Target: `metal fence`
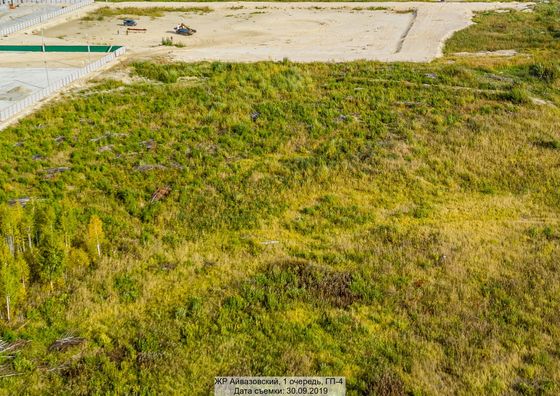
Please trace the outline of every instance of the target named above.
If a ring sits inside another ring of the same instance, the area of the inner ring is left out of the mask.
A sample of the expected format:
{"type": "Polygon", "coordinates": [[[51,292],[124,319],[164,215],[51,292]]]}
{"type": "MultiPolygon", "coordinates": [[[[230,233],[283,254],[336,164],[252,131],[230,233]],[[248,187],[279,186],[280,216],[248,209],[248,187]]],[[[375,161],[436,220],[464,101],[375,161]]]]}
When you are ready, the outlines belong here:
{"type": "Polygon", "coordinates": [[[83,53],[87,52],[92,53],[102,53],[113,52],[119,49],[122,46],[116,45],[0,45],[0,52],[27,52],[25,53],[34,52],[45,52],[49,53],[53,52],[78,53],[83,53]]]}
{"type": "Polygon", "coordinates": [[[22,4],[75,4],[80,3],[84,0],[23,0],[19,3],[22,4]]]}
{"type": "MultiPolygon", "coordinates": [[[[42,0],[37,2],[39,4],[72,4],[58,10],[46,13],[37,17],[31,19],[25,20],[13,25],[2,28],[0,26],[0,36],[4,36],[30,27],[44,22],[48,20],[73,11],[90,4],[94,3],[94,0],[66,0],[62,1],[56,0],[42,0]]],[[[31,1],[27,1],[24,3],[35,3],[31,1]]]]}
{"type": "Polygon", "coordinates": [[[80,2],[84,0],[0,0],[0,11],[4,8],[8,8],[10,4],[18,5],[23,4],[74,4],[80,2]]]}
{"type": "Polygon", "coordinates": [[[5,121],[24,110],[26,108],[51,95],[76,80],[85,76],[117,58],[117,57],[125,53],[125,47],[121,47],[115,51],[110,53],[98,60],[89,64],[83,68],[78,69],[73,73],[34,93],[22,100],[17,102],[10,106],[0,111],[0,121],[5,121]]]}

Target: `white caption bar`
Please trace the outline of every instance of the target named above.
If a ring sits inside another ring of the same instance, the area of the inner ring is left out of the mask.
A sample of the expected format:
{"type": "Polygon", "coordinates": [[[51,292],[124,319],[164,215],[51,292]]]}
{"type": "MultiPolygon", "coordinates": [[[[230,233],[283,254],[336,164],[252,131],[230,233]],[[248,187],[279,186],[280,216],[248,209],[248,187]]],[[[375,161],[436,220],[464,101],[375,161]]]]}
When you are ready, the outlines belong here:
{"type": "Polygon", "coordinates": [[[346,386],[345,377],[215,377],[215,387],[214,385],[215,396],[265,395],[291,395],[304,396],[311,395],[318,396],[346,396],[346,386]]]}

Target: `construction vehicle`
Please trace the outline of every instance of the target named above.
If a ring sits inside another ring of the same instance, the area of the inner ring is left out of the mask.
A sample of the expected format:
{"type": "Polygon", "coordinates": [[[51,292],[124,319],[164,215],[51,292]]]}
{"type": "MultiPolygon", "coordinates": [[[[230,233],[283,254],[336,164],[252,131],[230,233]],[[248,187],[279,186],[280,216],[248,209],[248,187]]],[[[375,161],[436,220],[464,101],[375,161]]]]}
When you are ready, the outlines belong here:
{"type": "Polygon", "coordinates": [[[189,27],[183,23],[180,24],[174,27],[175,32],[178,34],[188,36],[192,35],[192,34],[196,33],[196,30],[189,27]]]}
{"type": "Polygon", "coordinates": [[[137,24],[137,22],[133,19],[126,19],[124,20],[123,21],[123,26],[136,26],[137,24]]]}

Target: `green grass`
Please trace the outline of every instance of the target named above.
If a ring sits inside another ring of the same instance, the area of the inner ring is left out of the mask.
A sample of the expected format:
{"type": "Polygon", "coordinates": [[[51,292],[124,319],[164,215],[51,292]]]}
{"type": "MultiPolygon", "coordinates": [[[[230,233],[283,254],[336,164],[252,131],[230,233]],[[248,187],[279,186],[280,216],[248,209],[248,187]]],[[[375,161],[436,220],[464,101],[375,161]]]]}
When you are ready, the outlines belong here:
{"type": "Polygon", "coordinates": [[[212,9],[208,7],[125,7],[119,8],[103,7],[89,13],[81,19],[87,21],[104,20],[105,18],[109,18],[119,16],[123,17],[122,19],[133,16],[135,17],[140,16],[146,16],[155,18],[164,16],[166,12],[195,13],[203,13],[201,14],[212,12],[212,9]]]}
{"type": "MultiPolygon", "coordinates": [[[[1,379],[0,387],[5,394],[211,394],[214,375],[346,375],[350,395],[389,394],[558,394],[560,390],[560,279],[557,263],[560,254],[559,81],[554,76],[557,48],[552,46],[511,59],[448,58],[429,64],[384,64],[372,62],[295,64],[288,61],[249,64],[140,62],[129,65],[137,83],[104,80],[49,104],[1,133],[0,201],[32,196],[24,211],[40,244],[44,233],[59,241],[66,265],[52,286],[37,274],[43,249],[29,258],[30,278],[25,303],[14,307],[13,321],[0,324],[0,339],[31,341],[0,362],[3,372],[18,375],[1,379]],[[91,249],[91,216],[101,217],[105,234],[100,260],[91,249]],[[64,351],[48,351],[53,341],[69,333],[85,338],[87,342],[64,351]],[[154,191],[168,185],[170,193],[153,202],[154,191]],[[50,176],[45,171],[56,167],[70,168],[50,176]],[[534,97],[549,101],[545,106],[532,103],[534,97]]],[[[485,33],[473,25],[466,36],[452,38],[453,52],[469,50],[470,41],[485,33]]],[[[522,32],[523,18],[511,26],[522,32]]]]}
{"type": "MultiPolygon", "coordinates": [[[[266,0],[262,2],[264,3],[287,2],[308,2],[308,0],[266,0]]],[[[386,0],[350,0],[346,2],[362,3],[375,2],[386,2],[386,0]]],[[[342,0],[316,0],[310,2],[339,2],[342,0]]],[[[474,2],[491,2],[494,0],[467,0],[474,2]]],[[[198,0],[197,2],[203,3],[208,2],[217,1],[215,0],[198,0]]],[[[109,0],[115,3],[130,1],[128,0],[109,0]]],[[[164,2],[179,2],[182,0],[162,0],[164,2]]],[[[435,2],[438,0],[416,0],[422,2],[435,2]]],[[[160,0],[141,0],[145,2],[149,2],[160,1],[160,0]]],[[[517,0],[504,0],[501,2],[513,2],[517,0]]],[[[395,0],[398,2],[406,2],[411,0],[395,0]]],[[[239,0],[242,2],[251,0],[239,0]]],[[[220,1],[230,1],[228,0],[217,0],[220,1]]]]}
{"type": "MultiPolygon", "coordinates": [[[[304,2],[307,0],[266,0],[261,3],[265,3],[286,2],[304,2]]],[[[366,2],[373,2],[368,0],[349,0],[349,2],[361,3],[366,2]]],[[[342,0],[322,0],[316,2],[339,2],[342,0]]],[[[110,0],[110,2],[116,3],[129,1],[127,0],[110,0]]],[[[197,2],[203,3],[207,2],[211,2],[215,0],[198,0],[197,2]]],[[[177,2],[181,0],[162,0],[165,2],[177,2]]],[[[142,0],[148,3],[149,2],[158,1],[160,0],[142,0]]],[[[434,1],[432,0],[419,0],[417,1],[425,2],[434,1]]],[[[382,2],[386,0],[373,0],[374,2],[382,2]]],[[[410,0],[397,0],[397,2],[405,2],[410,0]]],[[[242,2],[250,0],[239,0],[242,2]]],[[[217,0],[220,1],[230,1],[228,0],[217,0]]],[[[504,0],[507,1],[514,1],[512,0],[504,0]]],[[[485,1],[487,0],[482,0],[485,1]]]]}
{"type": "Polygon", "coordinates": [[[475,25],[456,33],[446,45],[445,52],[450,53],[464,51],[468,52],[506,50],[512,49],[525,52],[556,51],[560,50],[560,9],[557,1],[547,3],[537,3],[533,12],[510,11],[505,13],[489,12],[478,13],[474,19],[475,25]]]}
{"type": "Polygon", "coordinates": [[[180,43],[173,42],[173,38],[171,37],[164,37],[163,39],[162,37],[161,45],[164,46],[173,46],[179,48],[181,48],[185,46],[184,44],[180,43]]]}

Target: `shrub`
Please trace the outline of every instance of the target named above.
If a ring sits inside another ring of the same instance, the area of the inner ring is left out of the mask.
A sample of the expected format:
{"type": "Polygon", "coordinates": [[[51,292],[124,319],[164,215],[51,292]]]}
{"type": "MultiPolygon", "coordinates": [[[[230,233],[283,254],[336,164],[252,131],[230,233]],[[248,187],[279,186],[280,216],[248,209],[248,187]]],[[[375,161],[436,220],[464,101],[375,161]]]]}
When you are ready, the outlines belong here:
{"type": "Polygon", "coordinates": [[[244,296],[249,301],[256,298],[269,305],[268,298],[274,298],[276,307],[276,299],[281,303],[296,298],[308,299],[308,301],[326,302],[337,308],[344,308],[363,298],[352,287],[355,279],[352,273],[345,271],[336,271],[326,267],[299,260],[286,260],[270,263],[261,274],[244,285],[244,296]]]}
{"type": "Polygon", "coordinates": [[[540,139],[535,142],[535,145],[542,148],[551,149],[560,149],[560,140],[554,139],[540,139]]]}
{"type": "Polygon", "coordinates": [[[557,80],[559,75],[560,75],[560,71],[557,65],[553,64],[536,63],[530,66],[529,71],[530,75],[543,81],[547,83],[551,83],[557,80]]]}
{"type": "Polygon", "coordinates": [[[118,294],[121,301],[126,303],[135,301],[138,297],[140,293],[138,282],[127,274],[116,276],[114,283],[114,286],[118,294]]]}
{"type": "Polygon", "coordinates": [[[171,37],[163,37],[161,41],[161,45],[166,46],[173,46],[173,41],[171,37]]]}
{"type": "Polygon", "coordinates": [[[510,91],[505,92],[500,95],[501,99],[509,101],[515,104],[525,104],[530,101],[530,97],[526,89],[519,87],[513,87],[510,91]]]}
{"type": "Polygon", "coordinates": [[[89,256],[86,251],[80,248],[71,248],[67,257],[68,265],[69,269],[75,274],[78,274],[85,270],[89,267],[91,262],[89,256]]]}

